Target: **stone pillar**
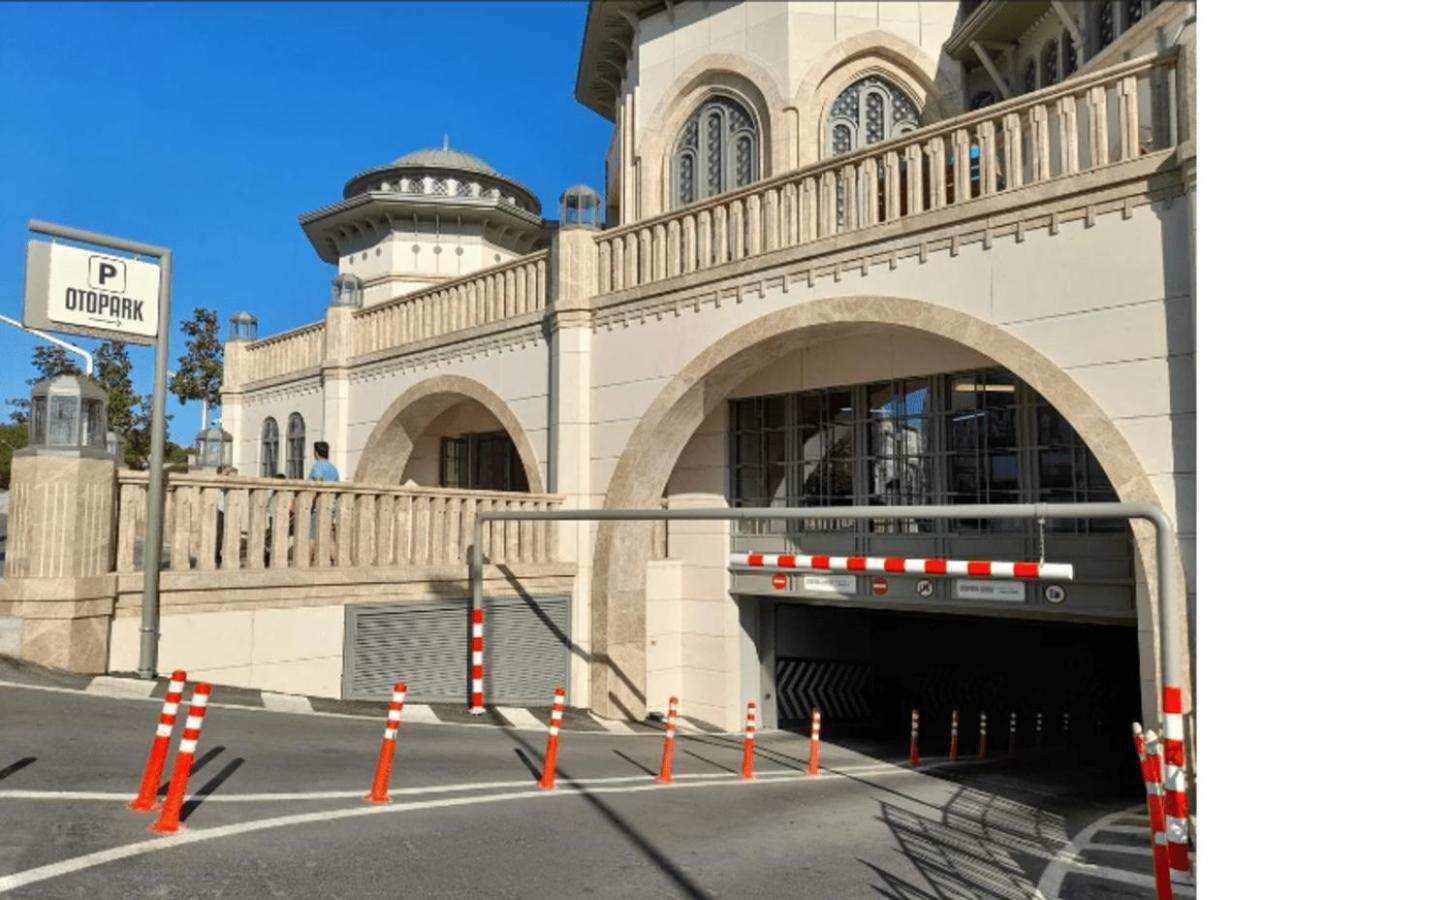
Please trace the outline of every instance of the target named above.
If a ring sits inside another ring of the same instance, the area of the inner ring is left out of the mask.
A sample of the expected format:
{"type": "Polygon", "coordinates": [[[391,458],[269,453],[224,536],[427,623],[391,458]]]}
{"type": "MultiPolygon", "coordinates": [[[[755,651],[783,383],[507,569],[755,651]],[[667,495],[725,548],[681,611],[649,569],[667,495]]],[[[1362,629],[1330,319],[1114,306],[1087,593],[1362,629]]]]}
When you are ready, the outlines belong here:
{"type": "Polygon", "coordinates": [[[248,341],[232,339],[225,342],[223,357],[223,375],[220,393],[221,408],[219,414],[221,426],[233,439],[233,463],[243,475],[256,476],[260,458],[260,434],[244,434],[243,429],[242,402],[243,388],[246,378],[245,366],[248,341]],[[250,456],[245,455],[245,447],[254,450],[250,456]]]}
{"type": "MultiPolygon", "coordinates": [[[[593,497],[590,475],[591,369],[591,301],[598,287],[596,234],[595,229],[565,228],[554,234],[550,258],[549,307],[546,323],[550,344],[550,395],[547,491],[563,495],[563,508],[580,509],[600,507],[593,497]]],[[[576,564],[571,614],[573,640],[588,659],[592,658],[591,578],[595,525],[588,522],[560,523],[558,547],[561,560],[576,564]]],[[[591,665],[581,665],[582,656],[573,656],[568,694],[581,706],[586,699],[598,713],[607,714],[604,697],[597,698],[591,665]]]]}
{"type": "Polygon", "coordinates": [[[324,334],[324,357],[321,369],[323,388],[323,409],[320,438],[330,444],[330,460],[338,467],[341,478],[348,479],[351,474],[351,461],[348,455],[349,387],[349,361],[352,354],[352,331],[354,323],[354,309],[346,306],[331,306],[326,310],[324,334]]]}
{"type": "Polygon", "coordinates": [[[76,672],[99,673],[107,670],[110,627],[116,600],[114,564],[115,505],[117,496],[116,465],[112,458],[43,452],[32,449],[17,452],[13,459],[7,559],[0,585],[0,650],[39,664],[76,672]]]}

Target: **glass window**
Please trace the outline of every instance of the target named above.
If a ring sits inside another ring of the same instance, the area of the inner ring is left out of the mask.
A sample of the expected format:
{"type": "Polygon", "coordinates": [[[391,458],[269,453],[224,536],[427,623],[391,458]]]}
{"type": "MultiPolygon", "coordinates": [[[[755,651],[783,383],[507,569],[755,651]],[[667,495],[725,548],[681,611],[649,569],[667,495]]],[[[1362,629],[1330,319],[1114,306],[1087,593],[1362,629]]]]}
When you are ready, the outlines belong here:
{"type": "Polygon", "coordinates": [[[51,400],[51,407],[48,438],[50,444],[62,446],[77,446],[78,426],[78,414],[79,398],[74,396],[53,396],[51,400]]]}
{"type": "Polygon", "coordinates": [[[1106,2],[1100,6],[1097,22],[1098,48],[1103,50],[1113,42],[1116,36],[1115,25],[1115,16],[1114,3],[1106,2]]]}
{"type": "Polygon", "coordinates": [[[751,113],[735,99],[721,95],[710,97],[700,105],[684,125],[677,140],[672,166],[675,182],[674,205],[681,206],[750,184],[759,178],[759,130],[751,113]]]}
{"type": "Polygon", "coordinates": [[[1060,39],[1062,57],[1064,61],[1064,70],[1067,77],[1078,70],[1078,60],[1074,43],[1068,30],[1062,32],[1060,39]]]}
{"type": "Polygon", "coordinates": [[[1037,64],[1036,60],[1032,59],[1027,62],[1023,78],[1023,88],[1025,92],[1031,92],[1037,89],[1038,85],[1037,80],[1037,64]]]}
{"type": "Polygon", "coordinates": [[[918,105],[908,93],[888,79],[878,75],[871,75],[856,81],[839,94],[830,108],[826,126],[827,145],[830,149],[829,155],[838,155],[893,137],[908,133],[921,126],[921,114],[918,105]]]}
{"type": "MultiPolygon", "coordinates": [[[[1036,437],[1035,456],[1037,489],[1034,501],[1050,503],[1113,502],[1119,499],[1103,469],[1068,421],[1044,399],[1032,393],[1036,437]]],[[[1047,523],[1047,529],[1058,531],[1080,531],[1113,532],[1124,531],[1127,527],[1124,520],[1054,520],[1047,523]]]]}
{"type": "Polygon", "coordinates": [[[302,479],[304,475],[306,432],[305,424],[301,415],[293,412],[288,419],[286,475],[289,479],[302,479]]]}
{"type": "Polygon", "coordinates": [[[270,417],[263,422],[259,473],[261,477],[270,478],[278,472],[279,446],[279,432],[276,420],[270,417]]]}
{"type": "Polygon", "coordinates": [[[1060,80],[1060,67],[1059,63],[1060,49],[1059,41],[1053,38],[1043,46],[1041,54],[1041,67],[1044,78],[1044,85],[1049,86],[1055,84],[1060,80]]]}

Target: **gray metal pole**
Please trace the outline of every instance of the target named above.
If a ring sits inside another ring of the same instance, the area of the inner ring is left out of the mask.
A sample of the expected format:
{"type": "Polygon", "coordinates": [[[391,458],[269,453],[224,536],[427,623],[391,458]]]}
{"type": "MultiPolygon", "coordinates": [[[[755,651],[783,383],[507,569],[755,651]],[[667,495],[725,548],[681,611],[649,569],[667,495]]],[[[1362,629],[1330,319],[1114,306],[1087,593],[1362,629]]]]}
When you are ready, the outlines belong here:
{"type": "MultiPolygon", "coordinates": [[[[674,509],[515,511],[482,510],[476,513],[475,538],[478,543],[482,521],[762,521],[914,519],[1113,519],[1140,519],[1150,521],[1156,529],[1158,619],[1160,623],[1162,684],[1188,688],[1177,649],[1185,642],[1186,628],[1178,606],[1172,602],[1174,587],[1172,543],[1174,539],[1170,521],[1160,508],[1151,504],[1115,503],[986,504],[956,504],[928,506],[862,506],[762,509],[674,509]]],[[[477,589],[483,576],[483,565],[474,579],[477,589]]]]}
{"type": "Polygon", "coordinates": [[[158,651],[159,583],[164,515],[165,401],[170,319],[169,314],[171,283],[171,249],[92,231],[31,219],[27,228],[33,232],[136,254],[158,258],[160,265],[158,305],[158,333],[154,346],[155,357],[152,400],[144,573],[138,674],[145,678],[155,677],[158,651]]]}
{"type": "Polygon", "coordinates": [[[147,501],[147,511],[138,675],[148,679],[155,678],[159,644],[159,585],[165,502],[164,470],[166,426],[165,412],[171,278],[171,252],[164,249],[160,255],[159,326],[155,347],[147,501]]]}

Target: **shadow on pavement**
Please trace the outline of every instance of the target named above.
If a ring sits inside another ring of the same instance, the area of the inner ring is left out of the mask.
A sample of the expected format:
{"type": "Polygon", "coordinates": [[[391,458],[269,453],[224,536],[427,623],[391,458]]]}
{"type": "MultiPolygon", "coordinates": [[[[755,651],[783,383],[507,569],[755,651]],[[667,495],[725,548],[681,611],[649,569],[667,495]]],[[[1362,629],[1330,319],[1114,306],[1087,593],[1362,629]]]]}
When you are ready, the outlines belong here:
{"type": "Polygon", "coordinates": [[[231,761],[211,779],[188,798],[181,808],[180,815],[181,821],[185,822],[192,813],[213,793],[244,764],[244,758],[236,758],[231,761]]]}
{"type": "Polygon", "coordinates": [[[22,758],[0,770],[0,781],[36,762],[38,758],[31,756],[22,758]]]}

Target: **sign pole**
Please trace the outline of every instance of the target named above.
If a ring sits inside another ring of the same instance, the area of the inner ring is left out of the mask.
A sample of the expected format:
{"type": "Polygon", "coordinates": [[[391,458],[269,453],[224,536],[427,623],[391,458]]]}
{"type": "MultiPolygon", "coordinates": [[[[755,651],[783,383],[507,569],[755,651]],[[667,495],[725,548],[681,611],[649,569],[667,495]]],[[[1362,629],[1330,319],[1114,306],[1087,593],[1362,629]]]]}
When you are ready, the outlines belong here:
{"type": "MultiPolygon", "coordinates": [[[[103,338],[112,337],[131,343],[153,343],[155,355],[151,418],[151,436],[148,473],[147,520],[144,557],[144,573],[138,674],[145,678],[155,678],[159,643],[159,582],[165,506],[164,483],[166,389],[172,256],[170,249],[95,232],[32,219],[27,225],[30,232],[159,259],[160,276],[157,303],[157,331],[154,342],[149,337],[103,329],[54,326],[54,330],[103,338]]],[[[29,293],[27,289],[26,324],[30,325],[29,293]]],[[[31,272],[27,272],[27,288],[31,272]]]]}
{"type": "Polygon", "coordinates": [[[159,640],[159,585],[165,504],[164,472],[166,425],[165,408],[169,331],[169,314],[171,279],[171,252],[164,249],[159,257],[161,270],[158,301],[159,328],[155,346],[148,481],[147,510],[138,674],[141,678],[152,679],[156,674],[159,640]]]}

